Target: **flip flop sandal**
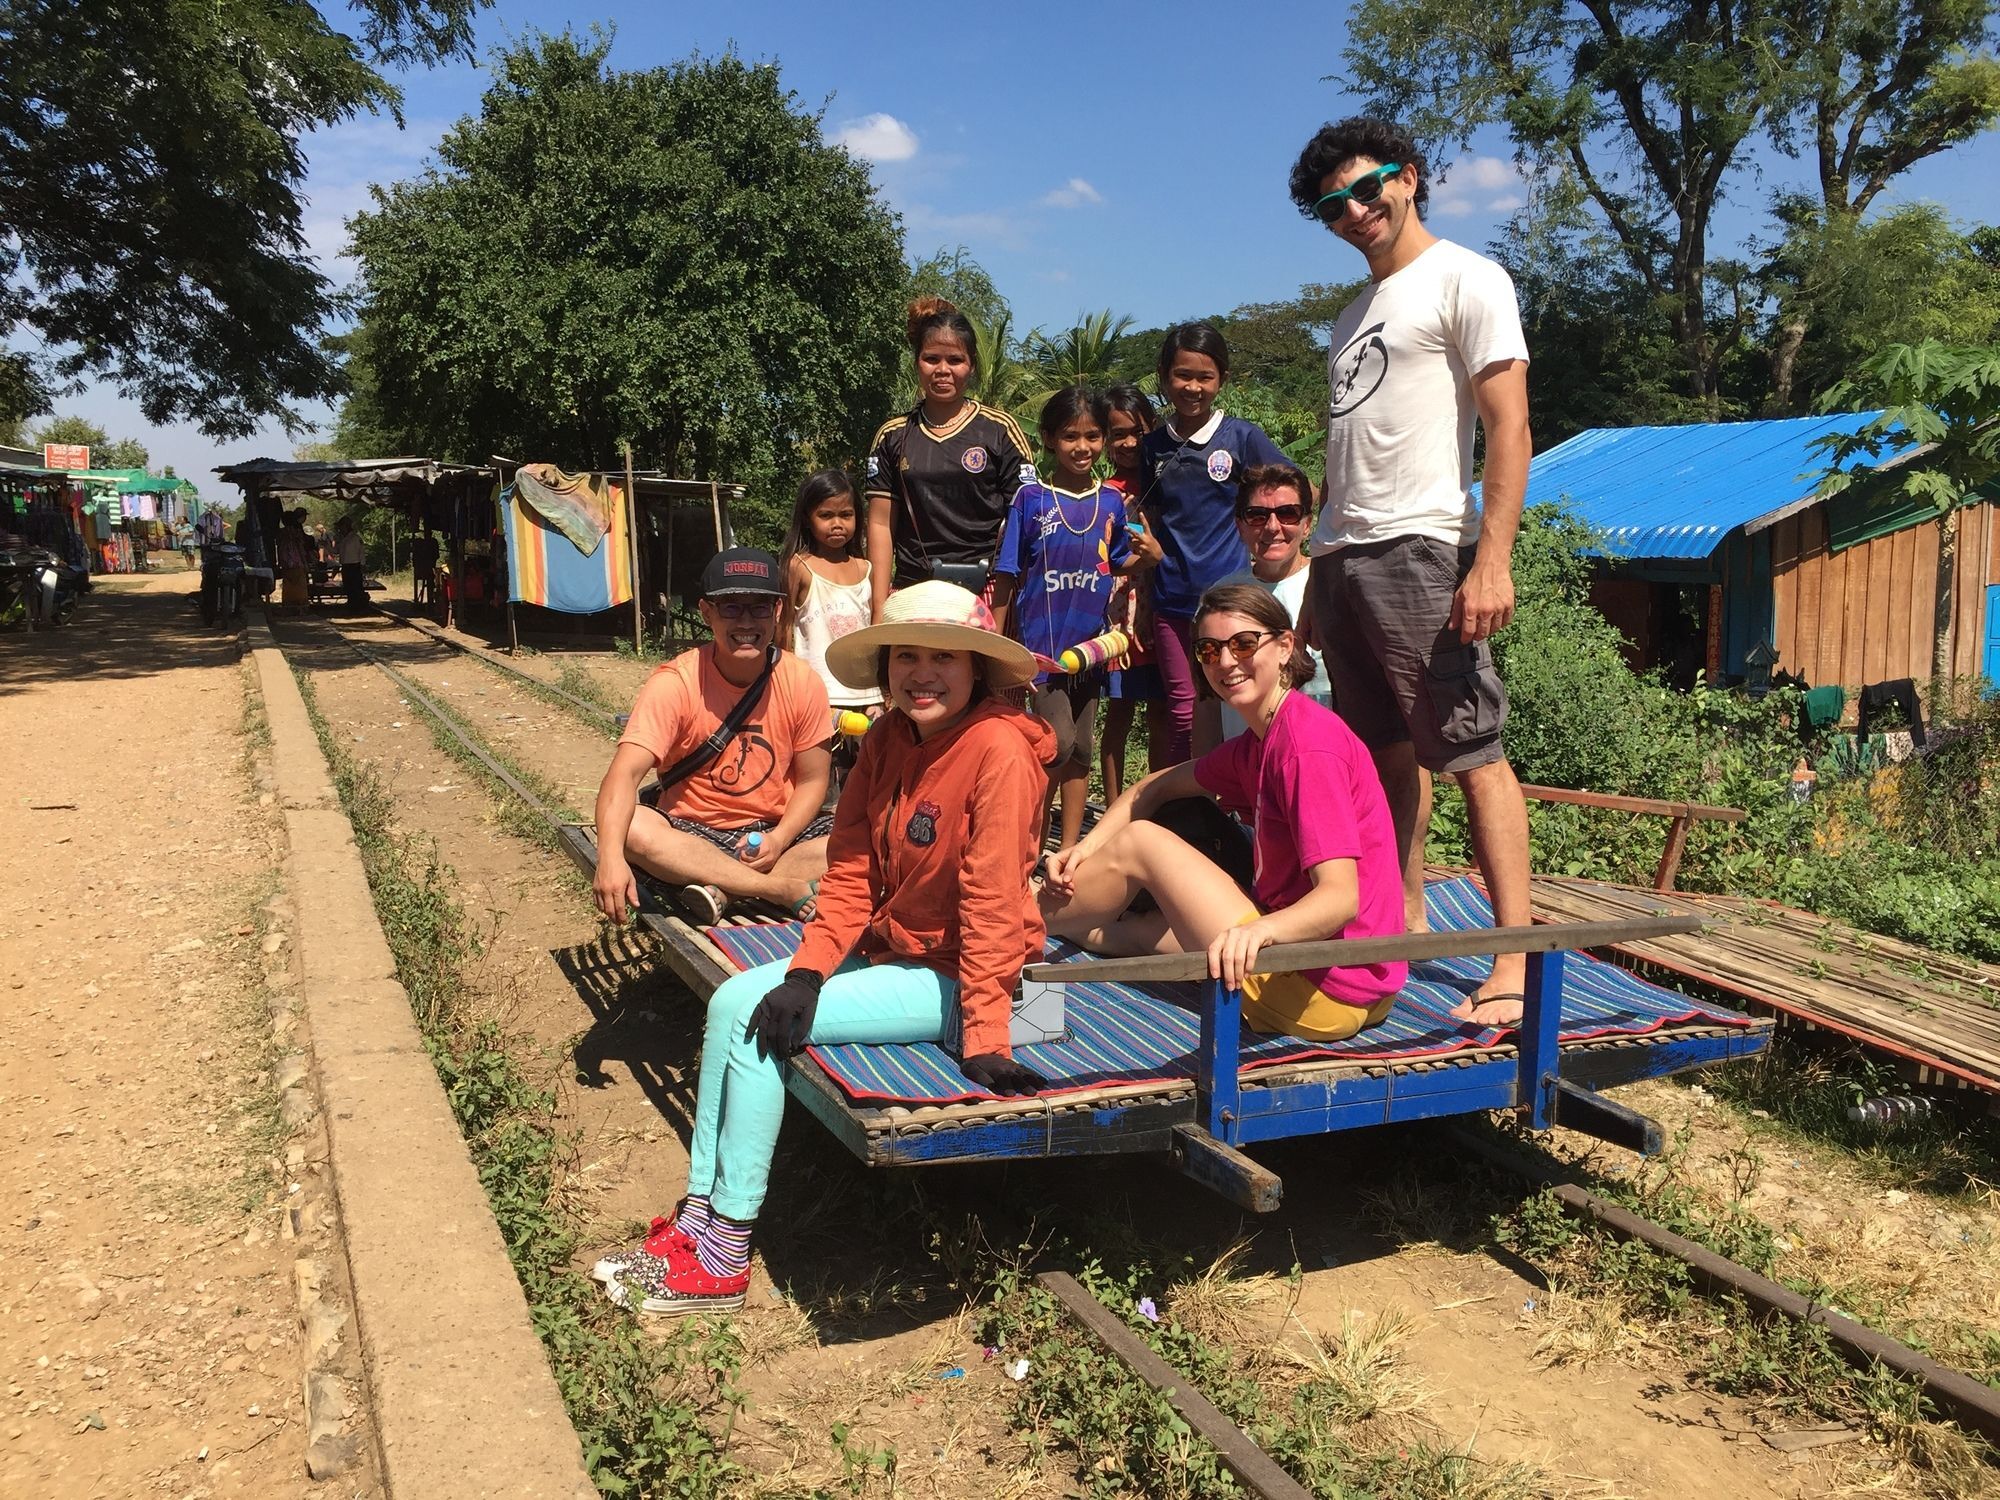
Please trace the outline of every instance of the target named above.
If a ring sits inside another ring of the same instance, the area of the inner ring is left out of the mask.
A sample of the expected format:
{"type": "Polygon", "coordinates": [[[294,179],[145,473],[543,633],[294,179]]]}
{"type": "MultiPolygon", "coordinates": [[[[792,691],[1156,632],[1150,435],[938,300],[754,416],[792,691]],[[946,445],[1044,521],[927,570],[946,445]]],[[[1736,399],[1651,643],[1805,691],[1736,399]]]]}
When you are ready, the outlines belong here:
{"type": "Polygon", "coordinates": [[[808,883],[808,893],[788,908],[791,917],[809,923],[817,914],[816,899],[820,883],[817,878],[808,883]]]}
{"type": "Polygon", "coordinates": [[[713,926],[720,922],[728,904],[728,899],[722,891],[713,885],[695,883],[680,887],[675,893],[675,902],[682,916],[696,926],[713,926]]]}

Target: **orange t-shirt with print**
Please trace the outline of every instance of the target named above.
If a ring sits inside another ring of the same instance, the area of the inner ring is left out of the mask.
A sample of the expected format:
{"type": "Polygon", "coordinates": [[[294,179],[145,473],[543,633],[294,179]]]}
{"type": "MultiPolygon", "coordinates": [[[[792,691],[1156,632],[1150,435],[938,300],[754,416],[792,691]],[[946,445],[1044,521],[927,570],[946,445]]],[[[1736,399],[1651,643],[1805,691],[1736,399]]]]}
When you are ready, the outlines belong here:
{"type": "MultiPolygon", "coordinates": [[[[762,701],[720,753],[668,791],[658,810],[723,831],[781,819],[794,790],[793,761],[798,753],[824,745],[830,737],[830,708],[825,687],[818,675],[790,652],[780,656],[762,701]]],[[[726,682],[714,665],[710,646],[689,651],[656,669],[642,687],[618,743],[636,745],[652,756],[656,772],[668,768],[714,733],[746,690],[726,682]]]]}

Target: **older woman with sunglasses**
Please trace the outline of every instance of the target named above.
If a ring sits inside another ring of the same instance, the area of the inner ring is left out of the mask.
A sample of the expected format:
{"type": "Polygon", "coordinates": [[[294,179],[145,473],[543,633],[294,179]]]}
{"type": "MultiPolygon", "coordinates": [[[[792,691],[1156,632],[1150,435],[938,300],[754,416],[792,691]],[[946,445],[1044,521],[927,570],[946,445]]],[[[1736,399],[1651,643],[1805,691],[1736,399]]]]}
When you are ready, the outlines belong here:
{"type": "Polygon", "coordinates": [[[1251,973],[1258,951],[1269,944],[1400,934],[1404,929],[1400,871],[1387,803],[1369,754],[1338,717],[1297,690],[1313,673],[1283,604],[1257,585],[1220,584],[1202,596],[1191,635],[1202,688],[1239,712],[1250,729],[1200,758],[1152,773],[1123,794],[1083,840],[1049,860],[1041,901],[1049,931],[1110,956],[1206,951],[1210,974],[1242,990],[1244,1019],[1256,1030],[1320,1040],[1342,1040],[1385,1018],[1408,972],[1402,963],[1347,966],[1297,973],[1251,973]],[[1148,815],[1186,797],[1208,797],[1253,823],[1255,874],[1250,898],[1221,869],[1148,815]],[[1143,890],[1157,908],[1138,914],[1129,909],[1143,890]]]}

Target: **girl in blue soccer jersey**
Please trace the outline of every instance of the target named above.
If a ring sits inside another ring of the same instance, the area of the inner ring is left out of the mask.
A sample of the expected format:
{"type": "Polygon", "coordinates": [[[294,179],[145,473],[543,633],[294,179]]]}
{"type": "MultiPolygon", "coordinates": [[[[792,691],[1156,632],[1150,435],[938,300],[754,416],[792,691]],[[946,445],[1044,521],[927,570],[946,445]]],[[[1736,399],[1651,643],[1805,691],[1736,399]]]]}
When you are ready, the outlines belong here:
{"type": "Polygon", "coordinates": [[[1057,663],[1063,652],[1105,633],[1115,578],[1149,565],[1133,555],[1122,495],[1092,477],[1105,442],[1107,406],[1103,397],[1080,387],[1065,388],[1049,399],[1039,418],[1040,439],[1054,466],[1049,480],[1027,482],[1013,495],[994,568],[994,605],[1005,629],[1040,658],[1034,711],[1055,729],[1057,749],[1050,773],[1051,789],[1060,793],[1062,848],[1074,845],[1080,833],[1091,766],[1095,708],[1105,673],[1101,666],[1065,673],[1057,663]]]}
{"type": "Polygon", "coordinates": [[[1157,365],[1159,387],[1173,410],[1169,420],[1143,437],[1140,452],[1140,503],[1163,554],[1152,580],[1155,612],[1154,646],[1165,697],[1167,731],[1150,742],[1152,771],[1193,758],[1220,743],[1220,718],[1213,699],[1197,707],[1190,629],[1202,592],[1248,565],[1248,555],[1235,524],[1238,472],[1253,465],[1290,462],[1256,423],[1229,416],[1215,405],[1229,370],[1229,350],[1220,333],[1205,322],[1174,326],[1165,337],[1157,365]]]}

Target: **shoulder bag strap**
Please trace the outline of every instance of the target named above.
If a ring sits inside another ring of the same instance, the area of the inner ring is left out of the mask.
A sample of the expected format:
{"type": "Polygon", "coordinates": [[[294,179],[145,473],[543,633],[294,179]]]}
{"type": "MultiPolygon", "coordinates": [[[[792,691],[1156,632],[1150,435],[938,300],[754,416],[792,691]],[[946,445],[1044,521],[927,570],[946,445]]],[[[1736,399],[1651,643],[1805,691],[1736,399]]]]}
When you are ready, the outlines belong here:
{"type": "Polygon", "coordinates": [[[761,703],[780,655],[780,648],[775,642],[767,648],[766,661],[759,675],[712,733],[691,751],[659,775],[654,788],[648,789],[656,799],[659,793],[691,775],[719,755],[761,703]]]}

